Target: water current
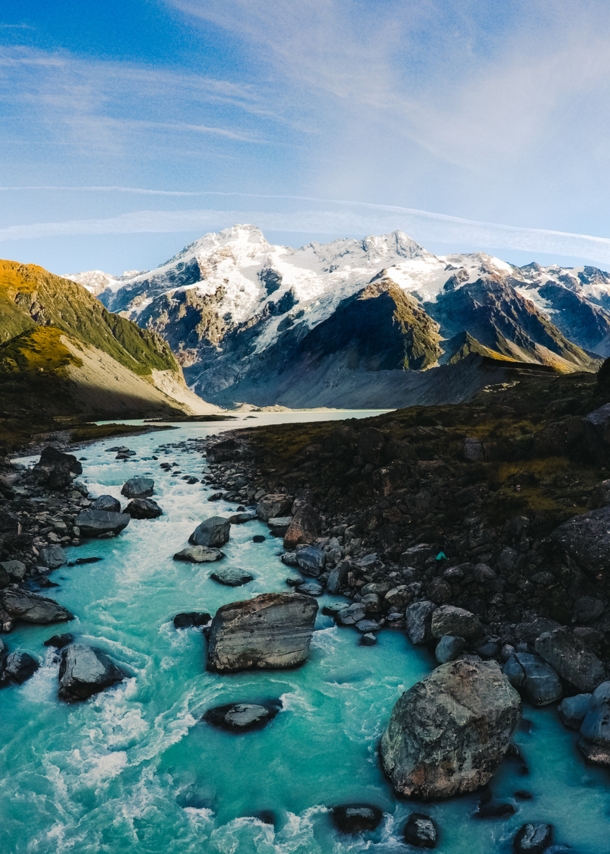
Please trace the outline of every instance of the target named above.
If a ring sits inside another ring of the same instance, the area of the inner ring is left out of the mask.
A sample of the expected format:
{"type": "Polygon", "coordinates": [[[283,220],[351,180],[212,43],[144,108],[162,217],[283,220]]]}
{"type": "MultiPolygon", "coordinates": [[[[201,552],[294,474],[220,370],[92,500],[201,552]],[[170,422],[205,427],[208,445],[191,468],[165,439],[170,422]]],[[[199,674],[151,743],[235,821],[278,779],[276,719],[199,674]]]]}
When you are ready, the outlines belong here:
{"type": "MultiPolygon", "coordinates": [[[[117,539],[90,542],[69,552],[69,558],[101,556],[101,563],[57,569],[52,578],[61,585],[50,593],[78,617],[68,628],[82,641],[102,647],[131,675],[123,684],[79,705],[65,705],[57,699],[58,662],[42,641],[68,627],[22,626],[6,638],[10,649],[21,648],[39,657],[43,665],[29,682],[0,692],[0,850],[6,854],[70,852],[93,854],[335,854],[341,852],[385,854],[414,851],[400,842],[405,819],[418,805],[396,799],[378,764],[377,745],[396,699],[434,666],[428,652],[412,647],[402,631],[381,631],[377,647],[360,647],[356,631],[336,628],[328,617],[319,615],[309,660],[300,670],[224,676],[206,673],[203,635],[197,629],[175,630],[171,618],[180,611],[205,610],[213,613],[221,604],[271,591],[286,591],[287,568],[280,562],[281,541],[270,538],[256,544],[252,535],[269,533],[259,521],[233,527],[223,564],[250,570],[255,580],[240,589],[225,588],[209,578],[211,567],[173,562],[172,557],[202,518],[236,509],[234,504],[206,502],[211,489],[203,482],[188,486],[181,475],[201,476],[206,464],[200,454],[178,443],[237,426],[231,423],[181,425],[177,430],[122,439],[138,454],[126,463],[106,451],[118,440],[105,440],[82,450],[83,480],[94,494],[109,493],[119,498],[122,482],[137,474],[151,474],[164,515],[155,521],[134,520],[117,539]],[[281,697],[284,709],[266,729],[241,735],[227,734],[199,721],[205,709],[218,704],[281,697]],[[333,830],[327,807],[347,802],[369,802],[384,809],[384,819],[377,831],[351,838],[333,830]],[[178,462],[175,478],[158,466],[161,461],[178,462]],[[274,813],[274,826],[257,817],[265,810],[274,813]]],[[[530,771],[524,776],[522,762],[506,761],[493,782],[494,797],[513,802],[518,812],[508,820],[473,819],[477,795],[424,806],[441,828],[439,851],[448,854],[486,854],[510,851],[514,832],[527,820],[553,822],[557,839],[584,854],[609,852],[610,791],[606,772],[583,765],[576,747],[576,735],[563,728],[554,709],[538,710],[525,706],[526,723],[515,737],[530,771]],[[534,797],[526,802],[513,795],[524,788],[534,797]]],[[[318,418],[360,417],[371,413],[324,413],[260,414],[242,426],[318,418]]]]}

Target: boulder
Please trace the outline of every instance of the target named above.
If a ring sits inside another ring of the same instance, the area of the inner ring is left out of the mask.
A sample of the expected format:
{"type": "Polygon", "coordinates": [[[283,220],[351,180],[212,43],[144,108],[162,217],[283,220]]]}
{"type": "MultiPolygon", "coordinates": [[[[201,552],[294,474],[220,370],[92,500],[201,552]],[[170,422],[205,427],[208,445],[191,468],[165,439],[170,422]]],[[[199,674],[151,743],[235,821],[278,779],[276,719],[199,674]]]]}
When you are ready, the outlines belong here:
{"type": "Polygon", "coordinates": [[[603,682],[592,694],[588,710],[580,727],[581,738],[578,743],[578,747],[590,763],[606,766],[610,766],[610,682],[603,682]]]}
{"type": "Polygon", "coordinates": [[[59,698],[65,701],[72,702],[85,700],[97,693],[123,680],[125,674],[120,669],[106,654],[99,649],[81,644],[71,644],[62,650],[60,656],[59,681],[59,698]]]}
{"type": "Polygon", "coordinates": [[[579,692],[584,693],[593,691],[604,679],[604,666],[598,657],[586,648],[583,642],[578,639],[566,628],[561,627],[549,632],[545,632],[536,640],[535,645],[536,652],[553,667],[556,672],[579,692]]]}
{"type": "Polygon", "coordinates": [[[224,545],[230,539],[230,530],[231,524],[229,519],[218,516],[213,516],[202,521],[189,538],[189,544],[194,545],[216,547],[224,545]]]}
{"type": "Polygon", "coordinates": [[[607,465],[610,461],[610,404],[606,404],[592,412],[583,419],[583,424],[585,441],[590,452],[595,461],[600,465],[607,465]]]}
{"type": "Polygon", "coordinates": [[[513,849],[516,854],[544,854],[552,843],[553,839],[553,829],[552,825],[541,823],[527,823],[520,828],[513,841],[513,849]]]}
{"type": "Polygon", "coordinates": [[[211,617],[208,613],[202,612],[183,612],[178,614],[174,617],[173,624],[176,629],[182,629],[192,627],[202,627],[207,625],[211,622],[211,617]]]}
{"type": "Polygon", "coordinates": [[[573,622],[580,626],[593,624],[605,611],[605,606],[603,601],[597,598],[589,596],[583,596],[578,598],[574,604],[573,613],[573,622]]]}
{"type": "Polygon", "coordinates": [[[4,670],[3,677],[18,684],[22,684],[34,674],[39,669],[39,662],[26,652],[16,651],[7,656],[4,666],[4,670]]]}
{"type": "Polygon", "coordinates": [[[139,498],[146,498],[152,496],[154,492],[154,479],[147,477],[134,477],[125,482],[121,490],[121,494],[130,499],[139,498]]]}
{"type": "Polygon", "coordinates": [[[0,564],[0,589],[7,587],[11,584],[11,579],[9,575],[4,566],[0,564]]]}
{"type": "Polygon", "coordinates": [[[450,635],[462,637],[468,640],[479,636],[482,632],[482,627],[478,617],[466,610],[455,606],[447,605],[443,605],[435,610],[432,614],[431,621],[431,632],[433,637],[440,638],[446,635],[450,635]]]}
{"type": "Polygon", "coordinates": [[[135,498],[126,507],[124,512],[133,518],[138,519],[152,519],[160,517],[163,512],[160,506],[153,500],[149,498],[135,498]]]}
{"type": "Polygon", "coordinates": [[[435,823],[430,817],[420,813],[412,813],[408,819],[403,832],[404,839],[407,844],[415,847],[422,848],[431,849],[435,848],[438,842],[438,831],[435,823]]]}
{"type": "Polygon", "coordinates": [[[327,589],[330,594],[337,594],[341,588],[345,586],[347,575],[351,565],[348,560],[342,560],[330,571],[327,583],[327,589]]]}
{"type": "MultiPolygon", "coordinates": [[[[27,568],[25,564],[17,560],[10,560],[8,561],[0,562],[0,570],[3,570],[12,582],[18,582],[23,581],[27,573],[27,568]]],[[[0,587],[7,586],[3,581],[4,576],[0,574],[0,587]]]]}
{"type": "Polygon", "coordinates": [[[562,524],[552,532],[551,539],[583,569],[593,574],[604,573],[610,564],[610,506],[574,516],[562,524]]]}
{"type": "Polygon", "coordinates": [[[322,585],[312,581],[310,582],[305,582],[297,584],[295,587],[296,592],[305,595],[313,596],[315,597],[322,596],[324,592],[324,589],[322,585]]]}
{"type": "Polygon", "coordinates": [[[97,510],[102,510],[116,513],[120,513],[121,509],[121,504],[119,500],[110,495],[105,494],[100,496],[91,503],[91,508],[97,510]]]}
{"type": "Polygon", "coordinates": [[[34,467],[34,471],[40,481],[47,484],[53,490],[61,491],[67,488],[77,476],[82,473],[82,465],[74,455],[66,454],[48,445],[42,452],[39,461],[34,467]]]}
{"type": "Polygon", "coordinates": [[[266,522],[273,518],[286,516],[290,514],[292,503],[292,498],[284,494],[273,493],[262,496],[256,507],[256,513],[259,519],[266,522]]]}
{"type": "Polygon", "coordinates": [[[454,660],[459,656],[466,646],[466,642],[464,638],[457,636],[445,635],[440,640],[435,650],[435,658],[439,664],[444,664],[454,660]]]}
{"type": "Polygon", "coordinates": [[[73,616],[68,610],[53,600],[32,592],[16,588],[6,588],[0,594],[0,604],[11,617],[27,622],[37,624],[46,624],[73,620],[73,616]]]}
{"type": "Polygon", "coordinates": [[[232,732],[241,733],[262,729],[276,717],[283,705],[281,699],[256,703],[233,703],[212,708],[206,711],[202,719],[203,721],[221,729],[232,732]]]}
{"type": "Polygon", "coordinates": [[[73,635],[69,633],[58,635],[54,635],[46,640],[43,645],[46,647],[52,647],[56,649],[61,649],[67,645],[72,643],[74,639],[73,635]]]}
{"type": "Polygon", "coordinates": [[[359,622],[364,620],[366,616],[366,610],[363,604],[357,602],[343,608],[337,613],[335,618],[337,623],[342,626],[354,626],[359,622]]]}
{"type": "Polygon", "coordinates": [[[95,510],[90,508],[81,511],[76,518],[74,524],[80,529],[80,535],[86,538],[95,538],[111,534],[116,535],[126,528],[132,518],[128,514],[99,510],[95,510]]]}
{"type": "Polygon", "coordinates": [[[38,564],[51,570],[57,569],[67,563],[67,557],[65,551],[60,545],[50,545],[40,549],[38,564]]]}
{"type": "Polygon", "coordinates": [[[295,502],[293,509],[293,517],[289,527],[284,536],[284,548],[288,550],[293,550],[298,544],[309,544],[315,542],[318,535],[320,524],[320,520],[318,514],[309,502],[295,502]]]}
{"type": "Polygon", "coordinates": [[[413,597],[412,592],[407,585],[400,585],[390,589],[384,596],[385,601],[391,606],[398,608],[405,608],[411,601],[413,597]]]}
{"type": "Polygon", "coordinates": [[[212,572],[210,576],[212,579],[223,585],[231,587],[238,587],[248,583],[253,580],[254,576],[247,572],[237,568],[229,567],[224,569],[219,569],[212,572]]]}
{"type": "Polygon", "coordinates": [[[222,673],[249,670],[293,668],[301,664],[307,659],[318,606],[314,598],[297,594],[282,593],[260,595],[250,600],[231,603],[220,608],[213,619],[209,639],[207,665],[209,670],[222,673]]]}
{"type": "Polygon", "coordinates": [[[224,555],[219,549],[202,546],[190,546],[173,555],[173,559],[177,561],[196,563],[201,563],[214,562],[220,560],[224,555]]]}
{"type": "Polygon", "coordinates": [[[239,512],[231,516],[230,519],[231,524],[243,524],[247,523],[256,519],[257,517],[255,512],[243,511],[244,512],[239,512]]]}
{"type": "Polygon", "coordinates": [[[292,521],[292,516],[284,516],[282,517],[275,517],[268,520],[268,524],[272,536],[277,537],[284,537],[292,521]]]}
{"type": "Polygon", "coordinates": [[[346,834],[355,834],[373,830],[377,828],[381,821],[383,815],[382,810],[377,807],[367,804],[349,804],[336,806],[331,809],[331,815],[333,822],[339,831],[346,834]]]}
{"type": "Polygon", "coordinates": [[[529,701],[536,707],[541,707],[560,700],[563,694],[562,684],[554,668],[538,655],[515,652],[504,665],[503,671],[513,686],[524,693],[529,701]]]}
{"type": "Polygon", "coordinates": [[[565,698],[558,706],[558,713],[564,725],[572,729],[578,730],[580,727],[591,705],[592,693],[584,693],[565,698]]]}
{"type": "Polygon", "coordinates": [[[324,550],[319,546],[307,546],[296,553],[296,559],[297,565],[305,575],[316,578],[323,572],[325,564],[326,556],[324,550]]]}
{"type": "Polygon", "coordinates": [[[505,755],[521,716],[521,702],[518,694],[495,662],[487,662],[459,660],[440,666],[400,697],[395,706],[388,726],[381,739],[381,757],[383,768],[398,795],[423,799],[444,798],[472,791],[489,782],[505,755]]]}
{"type": "Polygon", "coordinates": [[[424,600],[413,604],[407,607],[405,612],[406,626],[406,632],[411,642],[415,645],[419,645],[427,643],[432,640],[431,624],[433,612],[436,610],[436,606],[433,602],[424,600]]]}

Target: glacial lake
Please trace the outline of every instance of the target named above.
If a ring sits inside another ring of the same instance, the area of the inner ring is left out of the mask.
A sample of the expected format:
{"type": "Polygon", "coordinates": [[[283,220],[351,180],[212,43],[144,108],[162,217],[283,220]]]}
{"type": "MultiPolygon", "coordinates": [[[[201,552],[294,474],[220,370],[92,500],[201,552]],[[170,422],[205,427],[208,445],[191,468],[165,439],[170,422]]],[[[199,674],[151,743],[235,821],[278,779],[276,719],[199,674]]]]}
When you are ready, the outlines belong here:
{"type": "Polygon", "coordinates": [[[526,722],[515,738],[530,771],[524,775],[521,763],[508,759],[492,782],[494,797],[513,802],[518,812],[508,820],[475,820],[477,795],[426,805],[397,800],[380,769],[376,747],[397,697],[434,667],[429,652],[413,647],[401,631],[381,631],[377,647],[360,647],[356,631],[336,628],[329,618],[319,615],[309,660],[300,670],[223,676],[205,672],[205,642],[198,629],[174,630],[172,617],[180,611],[214,611],[222,604],[266,592],[288,590],[284,580],[291,571],[280,562],[281,541],[269,538],[259,545],[251,540],[255,534],[269,535],[267,527],[257,521],[234,527],[223,564],[252,571],[254,582],[232,590],[209,579],[213,566],[173,562],[172,555],[185,546],[192,530],[205,516],[230,513],[237,505],[223,502],[207,503],[208,485],[190,484],[158,467],[162,461],[176,462],[182,475],[203,476],[206,459],[175,444],[240,426],[370,416],[371,412],[304,412],[300,413],[254,413],[255,418],[209,424],[189,423],[171,431],[102,441],[77,453],[83,460],[83,480],[93,493],[119,495],[123,482],[136,474],[151,474],[164,515],[155,521],[133,520],[121,537],[69,549],[69,558],[101,556],[101,563],[59,569],[50,576],[61,585],[48,593],[78,616],[70,625],[22,626],[4,638],[10,650],[25,649],[45,663],[29,682],[1,690],[0,849],[5,854],[137,854],[356,854],[405,854],[416,851],[402,843],[402,830],[408,813],[424,809],[437,821],[442,836],[437,850],[446,854],[509,854],[516,830],[527,821],[546,821],[555,825],[555,839],[584,854],[609,852],[610,774],[584,765],[576,746],[577,735],[563,728],[554,709],[523,708],[526,722]],[[42,641],[63,630],[105,649],[132,677],[84,704],[66,705],[57,700],[57,663],[42,641]],[[281,697],[284,709],[266,729],[241,735],[227,734],[198,721],[211,705],[281,697]],[[334,831],[327,807],[347,802],[369,802],[384,809],[384,819],[376,832],[352,837],[334,831]],[[105,449],[126,443],[138,455],[123,463],[105,449]],[[265,810],[274,812],[275,827],[255,817],[265,810]],[[519,789],[532,793],[531,801],[516,799],[519,789]]]}

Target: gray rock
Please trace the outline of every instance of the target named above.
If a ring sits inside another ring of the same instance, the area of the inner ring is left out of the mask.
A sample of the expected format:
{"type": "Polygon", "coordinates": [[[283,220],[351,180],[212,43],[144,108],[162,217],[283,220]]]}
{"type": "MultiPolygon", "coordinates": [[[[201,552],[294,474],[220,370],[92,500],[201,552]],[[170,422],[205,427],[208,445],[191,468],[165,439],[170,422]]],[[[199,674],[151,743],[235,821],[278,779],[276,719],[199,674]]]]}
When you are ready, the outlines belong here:
{"type": "Polygon", "coordinates": [[[232,567],[226,567],[228,568],[215,570],[211,573],[210,577],[219,583],[231,587],[238,587],[248,583],[253,580],[253,576],[249,573],[240,569],[232,567]]]}
{"type": "Polygon", "coordinates": [[[365,619],[366,615],[366,611],[364,607],[361,603],[354,603],[342,609],[336,616],[336,622],[342,626],[354,626],[359,622],[365,619]]]}
{"type": "Polygon", "coordinates": [[[224,673],[251,670],[292,668],[301,664],[307,659],[318,606],[314,598],[297,594],[282,593],[260,595],[250,600],[232,603],[219,608],[213,620],[209,638],[207,666],[210,671],[224,673]]]}
{"type": "Polygon", "coordinates": [[[247,523],[256,519],[257,517],[255,512],[243,511],[245,512],[240,512],[231,516],[229,520],[230,520],[231,524],[243,524],[247,523]]]}
{"type": "Polygon", "coordinates": [[[126,507],[124,512],[133,518],[138,519],[152,519],[157,518],[163,514],[161,507],[153,500],[149,498],[135,498],[126,507]]]}
{"type": "Polygon", "coordinates": [[[282,707],[282,700],[273,700],[263,703],[234,703],[213,708],[206,711],[202,720],[212,725],[225,730],[239,733],[243,733],[263,728],[275,718],[282,707]]]}
{"type": "Polygon", "coordinates": [[[408,819],[403,832],[405,842],[409,845],[420,848],[432,849],[436,847],[438,840],[438,831],[434,822],[430,817],[420,813],[412,813],[408,819]]]}
{"type": "Polygon", "coordinates": [[[521,717],[521,702],[518,694],[495,662],[487,662],[459,660],[438,667],[428,676],[402,695],[394,707],[389,724],[381,739],[381,758],[384,770],[398,795],[425,799],[444,798],[475,790],[489,781],[502,761],[521,717]]]}
{"type": "Polygon", "coordinates": [[[558,709],[559,715],[564,725],[572,729],[578,730],[580,727],[591,705],[592,693],[583,693],[566,698],[559,704],[558,709]]]}
{"type": "Polygon", "coordinates": [[[610,507],[605,507],[600,509],[577,515],[568,520],[558,527],[551,535],[551,539],[558,545],[584,569],[589,572],[596,574],[600,572],[605,573],[606,569],[610,564],[610,507]]]}
{"type": "Polygon", "coordinates": [[[610,766],[610,682],[604,682],[593,692],[588,710],[580,728],[581,738],[578,743],[578,747],[590,763],[606,766],[610,766]]]}
{"type": "Polygon", "coordinates": [[[350,804],[332,807],[331,816],[334,824],[342,833],[353,834],[374,830],[380,824],[382,817],[382,810],[374,806],[367,804],[350,804]]]}
{"type": "Polygon", "coordinates": [[[307,546],[296,553],[297,565],[305,575],[316,578],[322,573],[324,569],[326,556],[324,550],[318,546],[307,546]]]}
{"type": "Polygon", "coordinates": [[[516,854],[542,854],[547,851],[553,840],[553,828],[551,825],[542,823],[527,823],[520,828],[513,841],[513,849],[516,854]]]}
{"type": "Polygon", "coordinates": [[[432,614],[431,623],[431,632],[433,637],[440,638],[446,635],[460,636],[468,640],[479,636],[482,632],[482,627],[478,617],[466,610],[461,608],[449,605],[442,605],[435,610],[432,614]]]}
{"type": "Polygon", "coordinates": [[[506,662],[503,668],[504,673],[514,687],[523,691],[530,702],[538,708],[560,700],[563,694],[561,682],[554,668],[538,655],[517,652],[506,662]]]}
{"type": "Polygon", "coordinates": [[[273,518],[278,517],[287,516],[290,512],[292,505],[292,499],[288,496],[284,494],[273,493],[265,495],[259,500],[256,509],[256,513],[259,519],[266,522],[273,518]]]}
{"type": "Polygon", "coordinates": [[[384,598],[387,603],[392,606],[399,609],[405,608],[411,601],[413,597],[412,591],[410,589],[407,585],[400,585],[390,589],[385,595],[384,598]]]}
{"type": "Polygon", "coordinates": [[[593,691],[604,679],[604,667],[599,658],[589,651],[581,641],[574,637],[568,629],[561,627],[550,632],[543,633],[535,642],[536,652],[552,666],[556,672],[579,692],[584,693],[593,691]]]}
{"type": "Polygon", "coordinates": [[[435,658],[439,664],[444,664],[455,660],[465,648],[466,642],[464,638],[457,636],[445,635],[440,640],[435,651],[435,658]]]}
{"type": "Polygon", "coordinates": [[[75,526],[79,528],[80,535],[86,538],[94,538],[110,534],[117,534],[124,530],[130,522],[131,518],[128,514],[97,510],[91,508],[87,508],[79,513],[74,522],[75,526]]]}
{"type": "Polygon", "coordinates": [[[470,462],[483,462],[485,459],[485,451],[482,442],[476,438],[469,437],[464,439],[463,453],[464,459],[470,462]]]}
{"type": "MultiPolygon", "coordinates": [[[[25,578],[27,571],[26,565],[20,561],[16,560],[10,560],[8,561],[0,562],[0,569],[4,570],[10,580],[14,582],[20,582],[25,578]]],[[[0,586],[7,586],[0,582],[0,586]]]]}
{"type": "Polygon", "coordinates": [[[284,547],[288,550],[294,549],[298,544],[306,544],[314,542],[318,534],[320,524],[320,520],[318,515],[314,508],[307,502],[296,502],[292,509],[293,517],[290,525],[284,537],[284,547]]]}
{"type": "Polygon", "coordinates": [[[269,519],[267,523],[270,529],[272,536],[284,538],[292,520],[292,516],[284,516],[282,517],[274,517],[269,519]]]}
{"type": "Polygon", "coordinates": [[[573,612],[573,621],[579,625],[589,625],[595,622],[603,613],[605,609],[604,603],[599,599],[589,596],[582,596],[575,601],[573,612]]]}
{"type": "Polygon", "coordinates": [[[124,674],[105,653],[98,649],[81,644],[71,644],[62,650],[60,656],[59,683],[59,698],[65,701],[72,702],[85,700],[108,687],[122,681],[124,674]]]}
{"type": "Polygon", "coordinates": [[[4,668],[4,676],[17,684],[22,684],[34,674],[39,669],[39,662],[26,652],[16,651],[7,656],[4,668]]]}
{"type": "Polygon", "coordinates": [[[405,612],[406,628],[407,635],[414,645],[420,645],[430,642],[433,638],[431,630],[432,613],[436,610],[436,606],[433,602],[424,600],[413,604],[407,607],[405,612]]]}
{"type": "Polygon", "coordinates": [[[231,524],[229,519],[218,516],[213,516],[201,522],[189,538],[190,545],[196,545],[212,547],[218,547],[224,545],[230,539],[230,530],[231,524]]]}
{"type": "Polygon", "coordinates": [[[11,579],[8,573],[4,567],[0,564],[0,589],[7,587],[11,584],[11,579]]]}
{"type": "Polygon", "coordinates": [[[67,557],[63,548],[58,545],[51,545],[40,549],[38,561],[39,565],[52,570],[56,569],[64,565],[67,561],[67,557]]]}
{"type": "Polygon", "coordinates": [[[355,625],[356,629],[363,634],[367,634],[379,631],[381,627],[380,624],[373,620],[365,619],[358,621],[355,625]]]}
{"type": "Polygon", "coordinates": [[[121,505],[120,501],[112,496],[104,494],[100,496],[92,502],[91,507],[92,509],[118,513],[121,511],[121,505]]]}
{"type": "Polygon", "coordinates": [[[47,624],[67,621],[75,618],[68,610],[53,600],[32,592],[16,588],[6,588],[0,594],[0,603],[11,617],[27,622],[37,624],[47,624]]]}
{"type": "Polygon", "coordinates": [[[224,557],[223,552],[215,548],[210,548],[203,546],[190,546],[173,555],[173,559],[177,561],[196,563],[205,563],[217,561],[224,557]]]}
{"type": "Polygon", "coordinates": [[[330,572],[327,584],[327,589],[330,594],[337,594],[341,588],[345,586],[348,572],[350,568],[350,562],[346,560],[341,560],[330,572]]]}
{"type": "Polygon", "coordinates": [[[298,584],[295,588],[296,592],[301,594],[306,595],[317,597],[323,595],[324,589],[322,585],[316,582],[312,581],[298,584]]]}
{"type": "Polygon", "coordinates": [[[152,496],[154,492],[154,481],[152,478],[144,477],[135,477],[128,480],[123,486],[121,490],[121,494],[130,499],[139,498],[146,498],[152,496]]]}
{"type": "Polygon", "coordinates": [[[361,646],[373,646],[377,644],[377,637],[372,633],[364,633],[360,638],[359,642],[361,646]]]}
{"type": "Polygon", "coordinates": [[[606,465],[610,460],[610,404],[606,404],[592,412],[583,419],[584,437],[589,450],[596,462],[601,465],[606,465]]]}

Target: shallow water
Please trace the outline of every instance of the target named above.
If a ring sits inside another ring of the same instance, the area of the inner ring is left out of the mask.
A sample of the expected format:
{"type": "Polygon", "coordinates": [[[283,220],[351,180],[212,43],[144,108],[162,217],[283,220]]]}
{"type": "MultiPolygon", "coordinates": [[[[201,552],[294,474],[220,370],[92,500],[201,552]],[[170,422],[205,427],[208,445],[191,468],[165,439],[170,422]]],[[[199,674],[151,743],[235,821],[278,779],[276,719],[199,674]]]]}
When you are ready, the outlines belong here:
{"type": "MultiPolygon", "coordinates": [[[[71,549],[69,557],[103,556],[100,563],[60,569],[51,576],[61,585],[49,593],[78,616],[69,626],[23,626],[6,638],[10,649],[23,648],[46,662],[27,684],[1,691],[2,727],[0,758],[0,850],[9,854],[27,852],[149,852],[153,854],[325,854],[344,851],[389,854],[410,850],[399,841],[406,816],[419,806],[396,800],[378,765],[377,742],[399,694],[427,673],[433,664],[427,653],[411,646],[402,632],[382,631],[376,648],[359,647],[355,631],[336,628],[329,619],[320,615],[308,662],[296,671],[218,676],[204,670],[204,640],[196,629],[175,631],[171,619],[181,610],[215,610],[224,603],[270,591],[284,591],[288,569],[279,561],[280,540],[252,543],[252,535],[269,531],[257,521],[233,528],[223,564],[249,569],[256,579],[240,589],[224,588],[208,578],[212,567],[173,562],[172,554],[184,546],[194,526],[206,516],[227,512],[236,505],[206,502],[210,489],[199,483],[191,486],[158,468],[161,461],[178,461],[181,473],[200,477],[206,463],[199,454],[174,447],[150,460],[157,447],[236,427],[235,422],[181,425],[179,430],[101,442],[82,451],[85,481],[93,492],[119,495],[122,482],[136,474],[152,473],[164,515],[156,521],[134,520],[120,537],[71,549]],[[68,706],[57,701],[57,664],[42,642],[52,634],[66,630],[107,650],[132,676],[125,683],[81,705],[68,706]],[[266,729],[236,737],[197,721],[210,705],[280,696],[285,708],[266,729]],[[364,800],[384,808],[384,821],[376,832],[357,837],[340,836],[332,829],[326,806],[364,800]],[[139,453],[129,462],[117,461],[105,448],[124,442],[139,453]],[[265,809],[275,813],[275,828],[254,817],[265,809]]],[[[493,782],[494,795],[517,805],[517,814],[508,821],[472,820],[477,796],[425,806],[441,827],[440,851],[452,854],[509,853],[514,832],[527,820],[550,821],[556,826],[556,839],[586,854],[608,851],[610,796],[607,773],[584,765],[577,754],[575,735],[561,727],[555,711],[525,708],[532,729],[517,734],[530,774],[523,776],[519,762],[507,761],[493,782]],[[530,802],[516,800],[513,793],[524,788],[535,796],[530,802]]],[[[363,415],[368,413],[264,414],[242,425],[363,415]]]]}

